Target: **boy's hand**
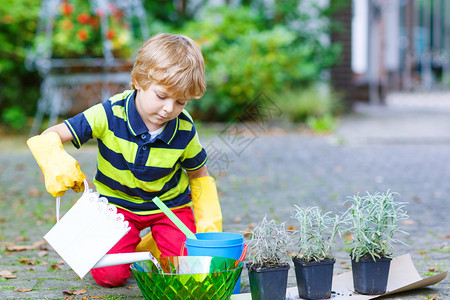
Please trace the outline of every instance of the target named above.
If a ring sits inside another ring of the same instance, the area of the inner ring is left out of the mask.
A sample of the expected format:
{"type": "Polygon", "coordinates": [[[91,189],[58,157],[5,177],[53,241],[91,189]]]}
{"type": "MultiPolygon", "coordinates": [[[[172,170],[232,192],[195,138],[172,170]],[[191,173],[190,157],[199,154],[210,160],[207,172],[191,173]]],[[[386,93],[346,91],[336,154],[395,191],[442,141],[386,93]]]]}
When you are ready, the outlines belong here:
{"type": "Polygon", "coordinates": [[[191,197],[192,195],[193,206],[196,223],[196,230],[198,233],[207,232],[222,232],[222,215],[215,182],[214,178],[207,176],[197,178],[190,179],[191,197]]]}
{"type": "Polygon", "coordinates": [[[67,189],[72,188],[76,193],[84,190],[83,180],[85,177],[81,171],[78,162],[64,150],[60,137],[56,132],[52,132],[34,137],[28,139],[27,143],[44,175],[45,179],[46,190],[55,197],[63,196],[67,189]]]}

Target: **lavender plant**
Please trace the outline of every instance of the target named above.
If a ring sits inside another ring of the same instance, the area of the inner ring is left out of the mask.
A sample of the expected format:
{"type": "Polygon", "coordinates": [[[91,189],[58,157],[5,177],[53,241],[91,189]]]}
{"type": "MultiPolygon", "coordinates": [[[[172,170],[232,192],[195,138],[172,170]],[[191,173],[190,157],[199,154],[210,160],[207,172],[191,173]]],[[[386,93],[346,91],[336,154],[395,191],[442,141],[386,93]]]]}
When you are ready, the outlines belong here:
{"type": "Polygon", "coordinates": [[[406,244],[402,241],[396,238],[396,234],[409,234],[399,228],[400,221],[410,218],[404,209],[406,202],[398,202],[394,199],[394,195],[398,195],[397,193],[393,193],[388,190],[385,194],[377,192],[372,194],[368,193],[364,197],[357,194],[353,196],[345,202],[350,207],[343,213],[343,226],[342,231],[351,233],[352,237],[350,242],[351,252],[351,258],[357,261],[362,257],[369,256],[373,259],[387,257],[391,257],[394,251],[393,244],[398,243],[406,244]]]}
{"type": "Polygon", "coordinates": [[[297,221],[298,229],[295,233],[297,237],[297,244],[298,249],[294,257],[304,262],[321,261],[334,258],[331,252],[331,249],[335,242],[336,236],[339,232],[340,219],[338,215],[332,216],[330,212],[323,213],[319,207],[310,207],[302,208],[294,204],[291,217],[297,221]]]}
{"type": "Polygon", "coordinates": [[[263,220],[254,227],[251,232],[251,239],[249,243],[252,256],[252,264],[254,268],[270,268],[275,267],[281,264],[286,264],[288,249],[292,241],[290,235],[286,229],[286,223],[281,223],[274,220],[267,220],[267,216],[264,216],[263,220]]]}

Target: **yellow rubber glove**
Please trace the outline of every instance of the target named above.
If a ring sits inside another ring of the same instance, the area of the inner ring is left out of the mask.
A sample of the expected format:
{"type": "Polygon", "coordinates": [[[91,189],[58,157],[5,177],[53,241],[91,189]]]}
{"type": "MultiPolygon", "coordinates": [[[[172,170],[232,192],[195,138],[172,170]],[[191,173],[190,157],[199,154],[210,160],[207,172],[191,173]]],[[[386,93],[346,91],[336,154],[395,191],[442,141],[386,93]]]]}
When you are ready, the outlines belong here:
{"type": "Polygon", "coordinates": [[[51,132],[49,133],[29,138],[27,144],[42,171],[44,175],[46,188],[49,193],[55,197],[63,196],[67,189],[72,188],[76,193],[84,190],[83,180],[85,177],[81,171],[78,162],[64,150],[60,137],[56,132],[51,132]]]}
{"type": "Polygon", "coordinates": [[[196,222],[196,229],[198,233],[207,232],[222,232],[222,215],[216,186],[214,178],[209,176],[204,177],[190,179],[189,184],[190,182],[191,193],[193,204],[194,214],[196,222]]]}
{"type": "Polygon", "coordinates": [[[158,258],[161,254],[161,252],[158,248],[156,242],[153,237],[151,231],[148,233],[143,237],[138,245],[135,250],[137,252],[143,252],[150,251],[154,257],[158,258]]]}
{"type": "MultiPolygon", "coordinates": [[[[208,176],[197,178],[190,180],[191,193],[196,224],[196,233],[211,232],[222,232],[222,215],[215,182],[214,178],[208,176]]],[[[150,251],[155,257],[159,257],[161,253],[159,250],[151,232],[145,235],[137,246],[136,251],[150,251]]]]}

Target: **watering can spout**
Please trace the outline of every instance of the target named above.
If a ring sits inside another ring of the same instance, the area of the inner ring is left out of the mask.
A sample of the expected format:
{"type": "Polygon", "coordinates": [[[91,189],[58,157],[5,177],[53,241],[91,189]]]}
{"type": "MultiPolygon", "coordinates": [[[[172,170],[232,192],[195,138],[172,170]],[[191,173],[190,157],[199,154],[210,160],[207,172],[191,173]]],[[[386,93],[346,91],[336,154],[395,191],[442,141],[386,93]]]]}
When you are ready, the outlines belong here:
{"type": "Polygon", "coordinates": [[[130,264],[134,262],[141,261],[151,260],[153,257],[151,253],[149,252],[131,252],[133,253],[128,253],[108,254],[104,255],[96,264],[93,268],[98,268],[111,266],[125,264],[130,264]]]}

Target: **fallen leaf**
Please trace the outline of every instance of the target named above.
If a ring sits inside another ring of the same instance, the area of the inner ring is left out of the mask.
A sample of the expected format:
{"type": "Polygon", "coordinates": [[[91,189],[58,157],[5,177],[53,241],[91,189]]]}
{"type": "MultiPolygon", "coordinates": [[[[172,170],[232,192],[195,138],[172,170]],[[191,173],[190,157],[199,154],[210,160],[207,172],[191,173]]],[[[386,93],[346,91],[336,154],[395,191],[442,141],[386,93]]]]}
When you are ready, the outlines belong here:
{"type": "Polygon", "coordinates": [[[7,247],[6,250],[12,252],[18,252],[22,251],[31,250],[33,249],[33,247],[28,245],[29,246],[25,245],[12,245],[14,246],[7,247]]]}
{"type": "Polygon", "coordinates": [[[74,298],[73,294],[72,296],[67,296],[63,299],[67,300],[74,299],[74,298]]]}
{"type": "Polygon", "coordinates": [[[7,270],[3,270],[1,271],[0,272],[0,276],[6,279],[14,279],[18,277],[14,275],[13,274],[11,271],[7,270]]]}
{"type": "Polygon", "coordinates": [[[23,258],[19,259],[19,262],[23,264],[25,264],[29,262],[30,260],[27,258],[23,258]]]}
{"type": "Polygon", "coordinates": [[[344,266],[343,269],[351,269],[351,267],[349,266],[344,266]]]}
{"type": "Polygon", "coordinates": [[[65,264],[64,260],[57,260],[57,264],[61,265],[65,264]]]}
{"type": "Polygon", "coordinates": [[[41,251],[38,253],[38,257],[42,257],[47,255],[49,253],[46,251],[41,251]]]}
{"type": "Polygon", "coordinates": [[[292,226],[290,226],[286,229],[289,231],[295,231],[295,227],[291,225],[292,226]]]}
{"type": "Polygon", "coordinates": [[[62,291],[63,294],[72,295],[73,295],[73,292],[71,291],[62,291]]]}
{"type": "Polygon", "coordinates": [[[33,290],[31,289],[24,289],[18,288],[17,291],[22,292],[29,292],[33,290]]]}
{"type": "MultiPolygon", "coordinates": [[[[39,248],[43,245],[47,243],[44,239],[35,242],[31,245],[15,245],[7,246],[6,249],[7,251],[14,252],[18,252],[22,251],[38,249],[39,248]]],[[[24,238],[20,238],[18,239],[24,240],[24,238]]]]}
{"type": "Polygon", "coordinates": [[[81,295],[86,293],[88,291],[85,289],[81,289],[77,291],[74,291],[73,294],[75,295],[81,295]]]}
{"type": "Polygon", "coordinates": [[[29,196],[37,197],[41,195],[40,194],[39,190],[35,187],[30,187],[28,193],[29,196]]]}
{"type": "Polygon", "coordinates": [[[48,244],[47,241],[46,241],[43,239],[40,240],[35,242],[34,241],[33,245],[36,249],[39,248],[40,248],[45,245],[48,244]]]}
{"type": "Polygon", "coordinates": [[[429,268],[428,271],[433,272],[435,272],[435,268],[429,268]]]}
{"type": "Polygon", "coordinates": [[[40,262],[42,263],[39,265],[44,266],[48,265],[48,262],[40,262]]]}
{"type": "Polygon", "coordinates": [[[446,239],[450,239],[450,235],[443,235],[439,238],[446,239]]]}
{"type": "Polygon", "coordinates": [[[340,264],[346,264],[346,262],[344,261],[340,261],[340,264]]]}
{"type": "Polygon", "coordinates": [[[27,258],[23,258],[19,260],[20,263],[30,265],[36,265],[36,260],[31,260],[27,258]]]}
{"type": "Polygon", "coordinates": [[[233,219],[235,220],[231,221],[235,224],[237,224],[241,222],[241,218],[239,217],[237,217],[233,219]]]}
{"type": "Polygon", "coordinates": [[[51,267],[52,270],[60,270],[63,268],[55,264],[52,264],[51,267]]]}

